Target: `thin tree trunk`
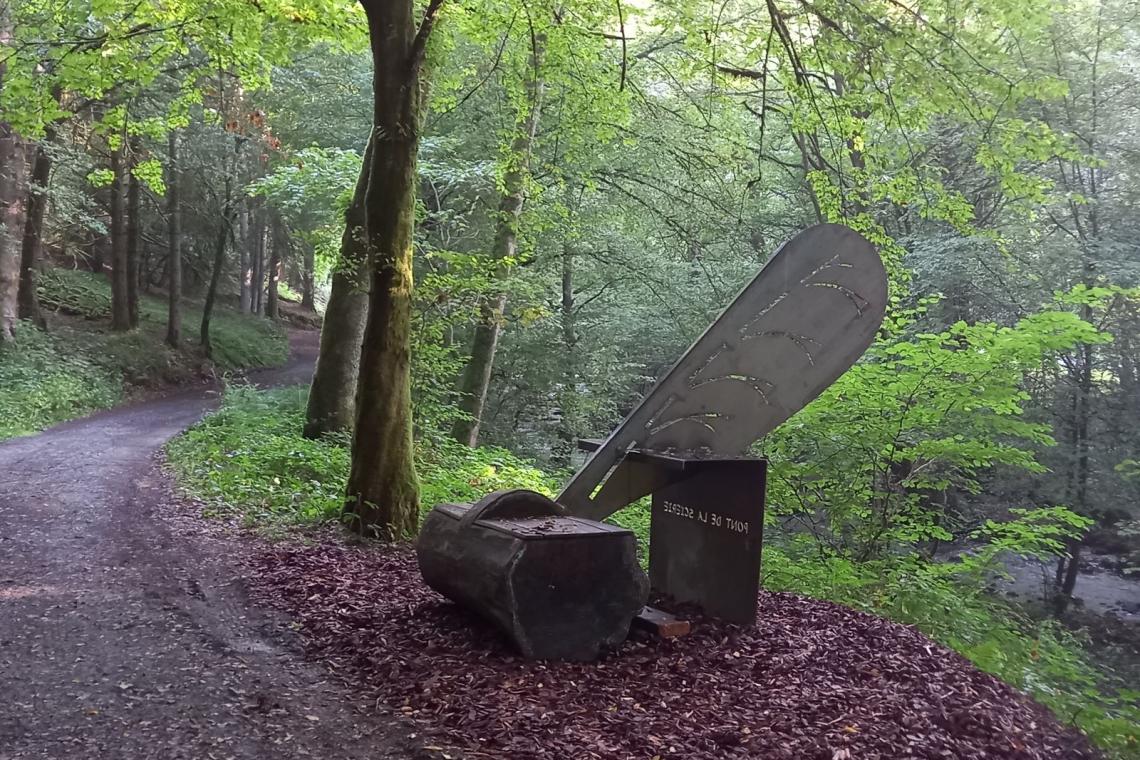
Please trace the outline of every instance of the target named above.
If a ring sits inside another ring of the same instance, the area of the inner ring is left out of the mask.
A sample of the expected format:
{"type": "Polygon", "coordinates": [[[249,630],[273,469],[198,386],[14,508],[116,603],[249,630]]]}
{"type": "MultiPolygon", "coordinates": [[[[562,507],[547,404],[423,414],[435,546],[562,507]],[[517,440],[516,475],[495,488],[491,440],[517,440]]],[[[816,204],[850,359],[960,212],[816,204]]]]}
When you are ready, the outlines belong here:
{"type": "Polygon", "coordinates": [[[562,252],[561,303],[560,317],[563,354],[560,358],[563,377],[560,404],[561,417],[558,427],[559,444],[555,452],[554,461],[562,466],[569,466],[576,444],[580,421],[577,411],[578,393],[577,342],[576,315],[573,286],[573,251],[569,243],[564,243],[562,252]]]}
{"type": "Polygon", "coordinates": [[[127,176],[126,243],[127,281],[127,295],[130,327],[138,328],[140,318],[139,305],[140,270],[139,240],[140,214],[140,183],[132,168],[138,161],[140,147],[138,138],[133,136],[130,142],[131,159],[130,163],[132,167],[127,176]]]}
{"type": "Polygon", "coordinates": [[[110,167],[114,177],[110,189],[110,219],[112,271],[111,275],[112,299],[111,329],[115,331],[128,331],[131,325],[128,289],[128,272],[126,230],[124,207],[123,154],[121,146],[111,150],[110,167]]]}
{"type": "Polygon", "coordinates": [[[424,46],[440,0],[431,1],[417,35],[411,0],[364,0],[363,5],[368,20],[374,72],[373,143],[365,205],[366,230],[372,281],[361,360],[351,464],[344,512],[351,528],[361,534],[397,537],[414,533],[418,523],[419,494],[413,456],[410,366],[412,271],[416,162],[422,94],[420,76],[424,46]]]}
{"type": "Polygon", "coordinates": [[[223,213],[223,220],[219,226],[215,243],[214,255],[211,276],[203,308],[203,312],[200,327],[200,342],[208,358],[212,358],[212,344],[210,338],[210,326],[222,269],[224,268],[226,245],[228,240],[231,235],[228,203],[223,213]]]}
{"type": "Polygon", "coordinates": [[[181,340],[181,305],[182,271],[181,252],[182,242],[180,196],[181,174],[178,164],[178,134],[172,131],[168,138],[169,175],[168,188],[168,286],[168,317],[166,342],[173,348],[179,348],[181,340]]]}
{"type": "Polygon", "coordinates": [[[279,284],[281,255],[285,244],[283,226],[277,218],[266,224],[270,228],[267,232],[267,245],[269,252],[267,267],[267,281],[265,299],[265,314],[267,318],[274,320],[278,319],[279,313],[279,284]]]}
{"type": "MultiPolygon", "coordinates": [[[[529,162],[541,112],[542,82],[538,76],[542,56],[541,43],[537,43],[532,55],[533,76],[527,83],[529,109],[512,143],[511,156],[512,165],[503,177],[504,190],[500,200],[495,239],[491,253],[496,262],[504,262],[517,254],[518,226],[524,204],[529,162]]],[[[477,444],[507,300],[507,292],[501,291],[484,303],[473,335],[471,355],[461,378],[459,408],[466,414],[454,423],[452,434],[460,442],[473,447],[477,444]]],[[[504,266],[500,263],[500,277],[504,276],[504,266]]]]}
{"type": "Polygon", "coordinates": [[[249,218],[250,214],[248,202],[242,202],[239,214],[239,312],[244,313],[250,312],[251,294],[251,270],[250,229],[249,218]]]}
{"type": "Polygon", "coordinates": [[[38,296],[38,278],[43,239],[43,223],[48,197],[48,187],[52,165],[48,145],[54,137],[54,130],[49,127],[43,139],[37,147],[34,159],[28,194],[27,209],[21,253],[18,307],[20,318],[29,320],[42,329],[46,329],[46,321],[41,308],[38,296]]]}
{"type": "MultiPolygon", "coordinates": [[[[20,275],[21,249],[18,231],[22,229],[25,197],[24,184],[26,154],[22,141],[7,122],[0,121],[0,344],[15,339],[18,311],[18,296],[20,275]]],[[[0,48],[6,48],[11,44],[12,28],[9,3],[0,3],[0,48]]],[[[0,90],[2,90],[7,71],[6,56],[0,54],[0,90]]]]}
{"type": "Polygon", "coordinates": [[[264,209],[259,204],[255,210],[254,224],[255,236],[252,254],[252,275],[250,293],[250,312],[254,314],[262,313],[263,306],[265,257],[266,251],[266,229],[264,209]]]}
{"type": "Polygon", "coordinates": [[[313,246],[308,243],[304,243],[303,254],[303,268],[301,282],[302,299],[300,307],[311,311],[315,311],[315,252],[313,246]]]}
{"type": "Polygon", "coordinates": [[[324,315],[319,354],[309,394],[304,435],[313,439],[333,431],[351,431],[355,421],[355,400],[362,343],[369,302],[369,277],[365,229],[365,198],[368,186],[368,172],[372,158],[372,143],[371,138],[365,150],[360,173],[352,199],[348,208],[338,264],[333,274],[330,297],[324,315]]]}
{"type": "Polygon", "coordinates": [[[225,176],[222,214],[215,243],[213,266],[204,304],[200,329],[200,340],[207,357],[212,357],[212,346],[210,338],[210,325],[222,272],[225,262],[226,243],[233,237],[234,212],[233,199],[233,183],[244,138],[235,137],[234,150],[231,167],[225,176]]]}

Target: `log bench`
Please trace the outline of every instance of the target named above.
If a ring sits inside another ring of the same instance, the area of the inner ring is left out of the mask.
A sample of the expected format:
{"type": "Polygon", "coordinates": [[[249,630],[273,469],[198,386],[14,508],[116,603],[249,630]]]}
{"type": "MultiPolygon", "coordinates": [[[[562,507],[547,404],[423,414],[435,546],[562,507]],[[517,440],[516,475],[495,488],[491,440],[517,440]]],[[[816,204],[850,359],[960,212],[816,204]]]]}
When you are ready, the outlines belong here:
{"type": "Polygon", "coordinates": [[[420,572],[428,585],[449,599],[466,606],[498,626],[527,659],[594,660],[605,647],[615,646],[627,637],[633,617],[644,607],[648,592],[648,578],[637,562],[635,536],[628,530],[596,521],[567,516],[561,506],[541,494],[521,489],[492,493],[475,504],[440,504],[430,512],[423,523],[416,547],[420,572]]]}

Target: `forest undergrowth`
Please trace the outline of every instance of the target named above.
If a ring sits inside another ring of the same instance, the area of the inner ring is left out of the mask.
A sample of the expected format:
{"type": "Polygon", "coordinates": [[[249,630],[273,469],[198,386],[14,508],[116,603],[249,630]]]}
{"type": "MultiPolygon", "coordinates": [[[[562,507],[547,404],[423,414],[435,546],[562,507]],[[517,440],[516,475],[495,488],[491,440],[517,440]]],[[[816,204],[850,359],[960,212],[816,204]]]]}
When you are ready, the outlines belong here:
{"type": "MultiPolygon", "coordinates": [[[[1083,633],[1049,619],[1035,619],[1015,606],[985,592],[985,578],[1001,571],[997,558],[1022,531],[1027,536],[1035,531],[1033,515],[1001,526],[981,549],[948,562],[932,562],[915,552],[864,562],[821,552],[804,537],[781,536],[777,530],[766,540],[763,583],[769,591],[788,591],[841,604],[912,626],[1049,707],[1062,721],[1079,727],[1112,758],[1140,758],[1135,728],[1140,724],[1140,695],[1095,662],[1083,633]]],[[[299,528],[339,519],[349,464],[348,440],[334,436],[314,441],[301,437],[307,388],[299,387],[267,391],[233,385],[227,390],[221,409],[167,445],[168,461],[182,486],[204,505],[205,516],[235,519],[271,539],[294,535],[299,528]]],[[[500,488],[527,488],[553,495],[565,473],[550,473],[508,451],[493,447],[469,448],[444,437],[425,436],[417,442],[417,464],[424,511],[436,503],[471,501],[500,488]]],[[[643,563],[648,545],[649,505],[640,502],[610,518],[637,533],[643,563]]]]}
{"type": "Polygon", "coordinates": [[[39,296],[49,315],[49,330],[41,331],[28,322],[21,325],[16,342],[0,344],[0,426],[0,439],[34,433],[54,424],[108,408],[136,396],[162,388],[211,379],[221,373],[279,364],[287,358],[288,346],[283,329],[272,322],[222,309],[215,310],[212,327],[213,360],[206,358],[195,340],[194,330],[201,317],[201,303],[186,302],[184,319],[190,333],[178,351],[164,343],[167,302],[159,297],[143,295],[140,301],[140,327],[128,332],[110,332],[107,321],[111,310],[111,288],[105,277],[85,272],[52,268],[40,278],[39,296]]]}

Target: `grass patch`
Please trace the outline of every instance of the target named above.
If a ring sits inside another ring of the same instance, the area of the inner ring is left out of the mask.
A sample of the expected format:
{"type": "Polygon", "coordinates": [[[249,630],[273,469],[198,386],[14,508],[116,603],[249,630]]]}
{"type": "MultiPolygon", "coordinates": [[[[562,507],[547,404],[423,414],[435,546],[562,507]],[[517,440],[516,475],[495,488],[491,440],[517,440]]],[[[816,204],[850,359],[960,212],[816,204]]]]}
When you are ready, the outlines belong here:
{"type": "Polygon", "coordinates": [[[39,293],[46,310],[55,311],[47,334],[28,323],[21,323],[14,344],[0,346],[0,439],[36,432],[54,424],[112,406],[139,390],[172,385],[222,372],[282,364],[288,356],[288,343],[281,327],[265,319],[217,307],[212,320],[213,360],[207,360],[196,340],[202,305],[186,301],[183,317],[187,332],[183,348],[176,351],[165,344],[167,307],[164,299],[144,295],[140,302],[140,327],[120,334],[109,330],[110,286],[105,277],[85,272],[57,269],[42,274],[39,293]]]}
{"type": "Polygon", "coordinates": [[[112,406],[121,400],[123,394],[121,376],[80,352],[75,352],[67,342],[39,330],[29,323],[21,323],[19,327],[19,343],[0,344],[0,427],[0,440],[16,436],[30,434],[54,424],[112,406]]]}
{"type": "MultiPolygon", "coordinates": [[[[149,381],[172,382],[185,375],[187,365],[200,364],[206,360],[198,344],[198,329],[202,316],[202,303],[186,299],[183,303],[183,348],[177,353],[164,344],[168,306],[164,298],[144,294],[140,300],[140,324],[138,329],[124,333],[110,333],[111,290],[109,281],[103,276],[77,270],[51,269],[41,275],[39,294],[44,305],[56,311],[83,318],[60,325],[59,332],[81,341],[81,347],[110,367],[127,372],[127,383],[144,384],[149,381]]],[[[288,343],[281,327],[269,320],[218,306],[214,309],[211,322],[212,362],[219,370],[228,371],[282,364],[288,356],[288,343]]]]}
{"type": "MultiPolygon", "coordinates": [[[[207,504],[208,513],[239,516],[246,525],[274,530],[284,526],[338,519],[349,469],[348,439],[332,437],[314,441],[301,437],[308,388],[304,386],[266,391],[233,385],[226,391],[221,408],[167,445],[168,459],[184,487],[207,504]]],[[[476,500],[491,491],[512,486],[550,493],[557,487],[551,477],[507,451],[494,448],[473,449],[450,441],[417,445],[417,465],[424,511],[439,502],[476,500]]]]}

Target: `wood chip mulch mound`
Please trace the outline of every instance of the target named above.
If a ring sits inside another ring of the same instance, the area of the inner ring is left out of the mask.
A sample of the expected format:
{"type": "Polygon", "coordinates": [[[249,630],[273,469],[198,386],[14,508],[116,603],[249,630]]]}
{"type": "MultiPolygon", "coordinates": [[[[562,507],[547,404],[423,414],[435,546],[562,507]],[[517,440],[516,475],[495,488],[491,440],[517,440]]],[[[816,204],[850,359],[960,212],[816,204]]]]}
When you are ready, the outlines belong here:
{"type": "Polygon", "coordinates": [[[471,757],[520,758],[766,758],[796,760],[1051,758],[1070,760],[1098,757],[1082,736],[1060,725],[1046,709],[912,629],[837,605],[780,593],[762,593],[758,626],[751,628],[697,621],[691,635],[673,641],[633,640],[594,664],[528,662],[516,657],[496,631],[423,585],[410,549],[367,550],[326,542],[313,545],[268,548],[254,558],[253,596],[296,617],[309,650],[377,704],[412,720],[427,746],[471,757]]]}

